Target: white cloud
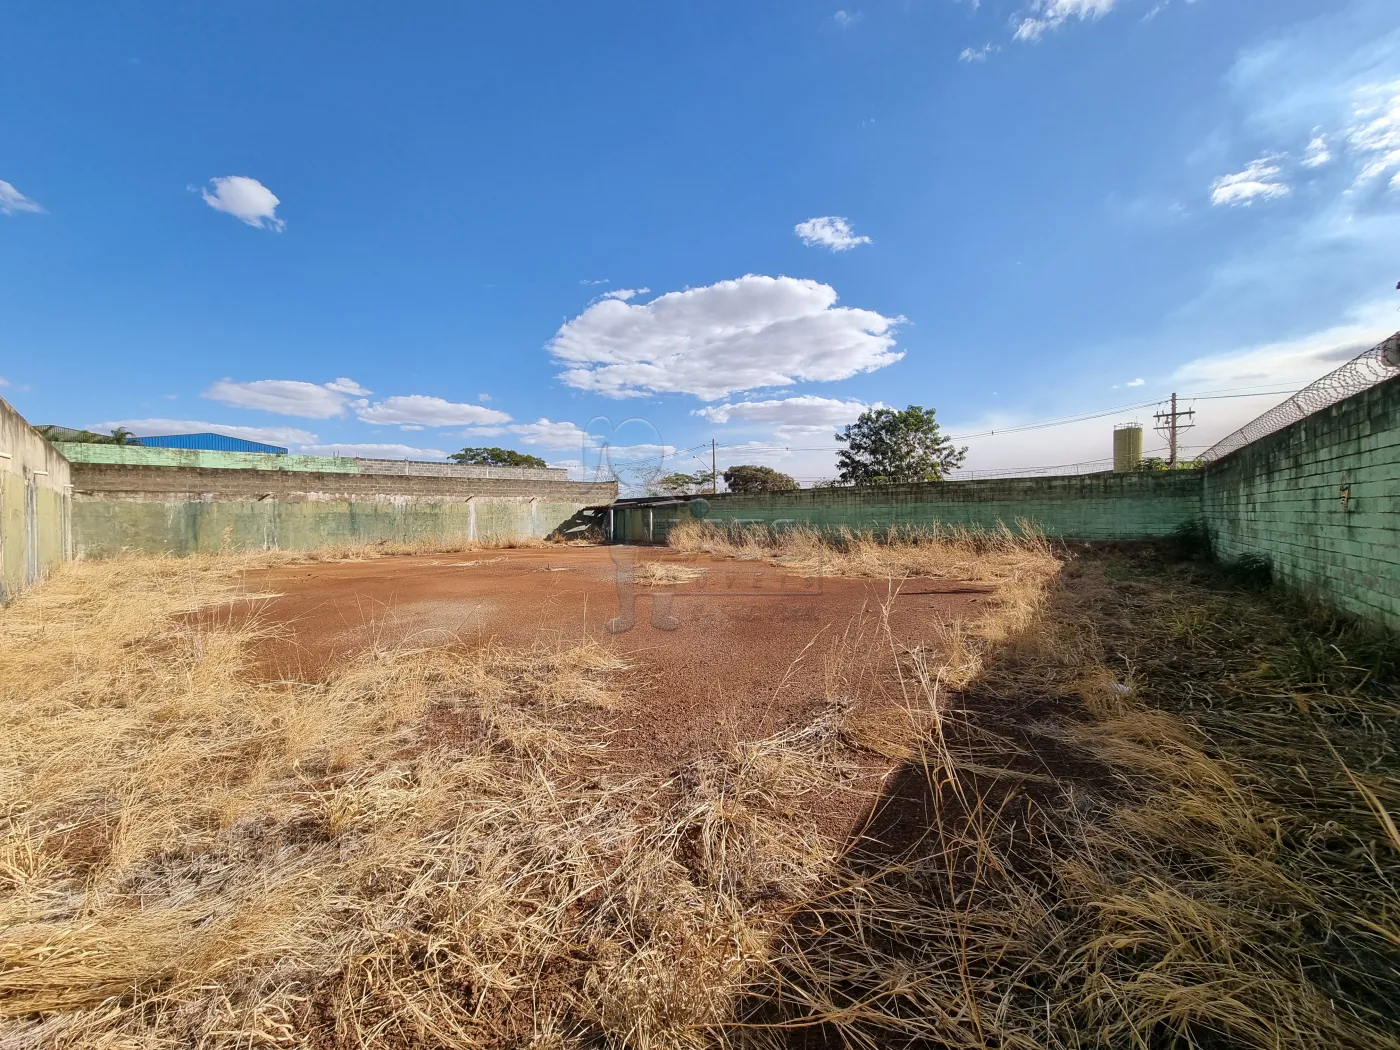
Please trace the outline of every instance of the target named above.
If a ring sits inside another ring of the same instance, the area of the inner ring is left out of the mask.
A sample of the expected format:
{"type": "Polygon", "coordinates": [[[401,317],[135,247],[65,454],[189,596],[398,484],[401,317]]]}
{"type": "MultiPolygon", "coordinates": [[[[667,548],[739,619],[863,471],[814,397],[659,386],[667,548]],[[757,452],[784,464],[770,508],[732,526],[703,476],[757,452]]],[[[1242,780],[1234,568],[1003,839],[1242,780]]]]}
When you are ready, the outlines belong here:
{"type": "Polygon", "coordinates": [[[260,380],[248,382],[235,382],[228,378],[215,382],[202,396],[232,406],[307,418],[322,419],[341,415],[351,402],[350,395],[362,396],[371,393],[352,380],[342,377],[324,385],[292,380],[260,380]]]}
{"type": "Polygon", "coordinates": [[[966,62],[981,62],[986,61],[990,54],[1002,50],[998,45],[989,42],[976,49],[969,47],[964,49],[959,55],[959,61],[966,62]]]}
{"type": "Polygon", "coordinates": [[[330,443],[306,445],[299,450],[304,454],[318,456],[333,456],[390,459],[441,460],[446,459],[446,453],[442,450],[427,448],[421,448],[395,443],[330,443]]]}
{"type": "Polygon", "coordinates": [[[356,415],[362,421],[377,425],[419,424],[429,426],[452,426],[468,424],[490,424],[508,422],[511,417],[506,413],[473,404],[451,402],[439,397],[415,394],[389,397],[375,404],[360,404],[356,406],[356,415]]]}
{"type": "Polygon", "coordinates": [[[1069,19],[1086,20],[1097,19],[1108,13],[1116,6],[1117,0],[1033,0],[1028,9],[1013,19],[1016,24],[1014,38],[1023,41],[1036,41],[1047,31],[1056,29],[1069,19]]]}
{"type": "Polygon", "coordinates": [[[160,418],[105,421],[90,425],[87,429],[104,434],[121,426],[138,436],[158,436],[174,434],[213,433],[282,446],[299,446],[317,441],[317,434],[299,428],[283,427],[261,427],[230,425],[200,421],[160,418]]]}
{"type": "Polygon", "coordinates": [[[478,395],[478,400],[482,402],[488,402],[492,399],[490,394],[486,393],[482,393],[478,395]]]}
{"type": "Polygon", "coordinates": [[[7,181],[0,180],[0,214],[11,215],[22,212],[41,213],[45,210],[36,202],[23,194],[7,181]]]}
{"type": "Polygon", "coordinates": [[[820,246],[829,248],[833,251],[845,251],[860,245],[873,243],[870,237],[856,235],[847,218],[836,216],[823,216],[809,219],[797,224],[793,230],[807,246],[815,247],[820,246]]]}
{"type": "Polygon", "coordinates": [[[837,11],[831,16],[833,22],[839,27],[844,29],[849,28],[859,22],[863,17],[863,13],[859,11],[852,13],[842,9],[837,11]]]}
{"type": "Polygon", "coordinates": [[[353,380],[344,377],[340,377],[325,385],[326,389],[336,392],[357,397],[364,397],[373,393],[353,380]]]}
{"type": "Polygon", "coordinates": [[[616,398],[658,393],[690,393],[707,400],[719,399],[735,391],[807,381],[832,381],[881,368],[900,360],[904,354],[892,351],[894,327],[903,320],[867,310],[836,306],[837,294],[830,286],[811,280],[746,274],[741,278],[663,295],[643,305],[607,299],[596,303],[560,328],[548,345],[555,359],[568,366],[559,377],[570,386],[616,398]]]}
{"type": "Polygon", "coordinates": [[[646,287],[635,289],[618,289],[603,293],[603,298],[622,300],[630,300],[636,296],[649,293],[650,289],[646,287]]]}
{"type": "Polygon", "coordinates": [[[1145,385],[1145,378],[1138,377],[1125,383],[1125,387],[1140,387],[1145,385]]]}
{"type": "Polygon", "coordinates": [[[1326,136],[1320,134],[1313,137],[1307,147],[1301,163],[1304,168],[1315,168],[1325,165],[1331,161],[1332,157],[1326,136]]]}
{"type": "Polygon", "coordinates": [[[246,176],[224,176],[211,179],[212,192],[207,187],[201,191],[203,199],[210,207],[232,215],[249,225],[281,232],[285,226],[284,222],[276,217],[275,210],[281,202],[271,191],[257,180],[246,176]]]}
{"type": "Polygon", "coordinates": [[[587,444],[593,444],[591,437],[581,428],[571,422],[554,422],[544,417],[534,423],[524,424],[512,424],[501,429],[505,432],[516,437],[523,443],[550,449],[581,449],[587,444]]]}
{"type": "Polygon", "coordinates": [[[1400,188],[1400,79],[1392,82],[1363,85],[1355,92],[1351,122],[1344,133],[1350,149],[1357,154],[1363,164],[1356,180],[1359,185],[1394,171],[1391,188],[1400,188]]]}
{"type": "Polygon", "coordinates": [[[871,407],[882,407],[878,403],[874,406],[855,400],[845,400],[806,395],[782,399],[728,403],[692,410],[691,414],[719,424],[734,422],[766,423],[824,431],[854,421],[862,412],[871,407]]]}
{"type": "Polygon", "coordinates": [[[1273,156],[1264,156],[1253,161],[1242,171],[1217,178],[1211,185],[1211,201],[1213,205],[1249,205],[1256,199],[1271,199],[1287,196],[1291,191],[1287,184],[1275,180],[1282,171],[1273,156]]]}
{"type": "Polygon", "coordinates": [[[0,376],[0,387],[5,387],[10,385],[8,381],[2,376],[0,376]]]}
{"type": "Polygon", "coordinates": [[[1253,386],[1278,384],[1278,389],[1302,386],[1326,374],[1393,333],[1398,326],[1392,305],[1381,300],[1354,311],[1350,320],[1342,324],[1282,341],[1246,346],[1219,354],[1194,359],[1181,366],[1174,375],[1175,379],[1211,389],[1245,385],[1253,386]]]}

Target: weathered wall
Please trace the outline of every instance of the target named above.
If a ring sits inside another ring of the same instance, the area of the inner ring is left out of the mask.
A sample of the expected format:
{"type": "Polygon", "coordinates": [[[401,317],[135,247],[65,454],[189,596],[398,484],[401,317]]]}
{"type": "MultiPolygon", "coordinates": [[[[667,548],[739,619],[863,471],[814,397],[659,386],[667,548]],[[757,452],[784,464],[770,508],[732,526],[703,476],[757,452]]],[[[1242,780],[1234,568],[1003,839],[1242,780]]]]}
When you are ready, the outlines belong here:
{"type": "Polygon", "coordinates": [[[73,463],[135,466],[306,472],[547,481],[568,481],[567,470],[562,468],[536,468],[465,466],[454,463],[222,451],[74,442],[59,442],[57,447],[73,463]]]}
{"type": "Polygon", "coordinates": [[[7,402],[0,398],[0,602],[4,602],[24,588],[38,582],[47,572],[71,555],[71,536],[69,528],[69,463],[54,446],[30,426],[7,402]]]}
{"type": "Polygon", "coordinates": [[[185,553],[274,548],[299,549],[358,543],[544,537],[583,506],[608,502],[616,496],[616,484],[481,478],[390,476],[296,470],[164,467],[85,463],[73,465],[73,525],[75,546],[81,555],[102,556],[125,549],[185,553]]]}
{"type": "MultiPolygon", "coordinates": [[[[1178,526],[1201,517],[1201,479],[1199,470],[1121,474],[1107,473],[1061,477],[811,489],[755,496],[723,494],[710,498],[709,520],[720,522],[799,522],[825,528],[879,529],[893,525],[947,525],[992,529],[1003,523],[1013,528],[1020,519],[1029,519],[1052,536],[1081,539],[1142,539],[1168,536],[1178,526]]],[[[646,543],[647,509],[638,508],[615,514],[619,539],[646,543]]],[[[650,510],[655,541],[662,542],[670,522],[686,514],[684,508],[664,506],[650,510]]]]}
{"type": "Polygon", "coordinates": [[[1400,630],[1400,378],[1394,378],[1316,413],[1279,432],[1244,447],[1207,468],[1204,474],[1203,513],[1219,554],[1226,559],[1249,554],[1267,558],[1279,580],[1354,613],[1400,630]]]}

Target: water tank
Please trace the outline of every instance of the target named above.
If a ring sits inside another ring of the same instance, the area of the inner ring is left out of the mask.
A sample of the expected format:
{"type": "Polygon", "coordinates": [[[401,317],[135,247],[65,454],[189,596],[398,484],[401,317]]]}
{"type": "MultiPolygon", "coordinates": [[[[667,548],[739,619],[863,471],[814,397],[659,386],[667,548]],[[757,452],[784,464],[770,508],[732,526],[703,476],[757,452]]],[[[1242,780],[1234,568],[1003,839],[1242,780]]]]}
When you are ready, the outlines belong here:
{"type": "Polygon", "coordinates": [[[1119,424],[1114,430],[1113,450],[1114,472],[1129,472],[1139,470],[1142,461],[1143,429],[1139,423],[1119,424]]]}

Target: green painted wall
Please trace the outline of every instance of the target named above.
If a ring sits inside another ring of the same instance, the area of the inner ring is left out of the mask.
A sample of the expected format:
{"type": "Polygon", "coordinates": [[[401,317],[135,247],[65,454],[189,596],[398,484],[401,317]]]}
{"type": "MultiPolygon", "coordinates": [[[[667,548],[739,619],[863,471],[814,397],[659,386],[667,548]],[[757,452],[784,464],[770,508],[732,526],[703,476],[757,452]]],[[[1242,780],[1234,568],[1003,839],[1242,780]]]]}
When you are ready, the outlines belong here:
{"type": "MultiPolygon", "coordinates": [[[[1003,523],[1014,528],[1019,519],[1029,519],[1052,536],[1081,539],[1144,539],[1168,536],[1175,528],[1200,516],[1201,479],[1199,470],[1132,474],[1108,473],[1051,478],[1013,479],[802,490],[758,496],[723,494],[710,498],[709,520],[718,522],[803,523],[825,528],[879,529],[895,525],[929,526],[938,525],[992,529],[1003,523]]],[[[615,514],[619,538],[626,542],[646,542],[647,508],[636,508],[615,514]]],[[[670,522],[687,513],[683,507],[669,506],[651,510],[655,540],[662,542],[670,522]]]]}
{"type": "Polygon", "coordinates": [[[305,471],[323,473],[358,473],[357,460],[352,458],[160,448],[130,445],[60,442],[56,446],[71,463],[248,470],[305,471]]]}
{"type": "Polygon", "coordinates": [[[1229,559],[1251,554],[1268,559],[1279,580],[1353,613],[1400,630],[1400,378],[1394,378],[1314,414],[1277,433],[1253,443],[1209,466],[1204,475],[1203,508],[1218,554],[1229,559]]]}
{"type": "Polygon", "coordinates": [[[4,602],[22,590],[40,581],[46,574],[72,554],[69,508],[70,469],[68,461],[5,401],[0,398],[0,602],[4,602]]]}
{"type": "Polygon", "coordinates": [[[297,502],[188,500],[174,501],[80,500],[74,506],[74,532],[80,553],[98,558],[125,550],[184,554],[263,549],[308,549],[349,544],[433,540],[498,540],[545,536],[578,510],[580,504],[537,501],[532,511],[529,500],[513,499],[447,503],[332,499],[297,502]]]}

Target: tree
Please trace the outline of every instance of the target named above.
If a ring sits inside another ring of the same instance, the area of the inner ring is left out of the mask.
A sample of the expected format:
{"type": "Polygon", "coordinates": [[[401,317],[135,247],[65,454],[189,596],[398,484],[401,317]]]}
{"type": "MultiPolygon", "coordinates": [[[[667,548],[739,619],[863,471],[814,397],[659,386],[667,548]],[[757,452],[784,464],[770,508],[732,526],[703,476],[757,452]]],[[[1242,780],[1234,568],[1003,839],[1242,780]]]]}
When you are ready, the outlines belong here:
{"type": "Polygon", "coordinates": [[[667,475],[657,479],[653,487],[667,494],[675,496],[695,494],[708,491],[711,486],[711,475],[709,470],[692,474],[678,472],[667,475]]]}
{"type": "Polygon", "coordinates": [[[958,448],[944,435],[935,419],[935,410],[911,404],[905,409],[877,408],[864,411],[855,423],[846,426],[834,437],[849,447],[838,453],[839,482],[858,485],[937,481],[963,463],[967,448],[958,448]]]}
{"type": "Polygon", "coordinates": [[[496,447],[467,447],[451,455],[447,458],[464,465],[525,467],[544,468],[548,464],[542,458],[513,450],[496,447]]]}
{"type": "Polygon", "coordinates": [[[732,493],[753,494],[796,490],[800,487],[793,478],[770,467],[758,465],[736,465],[726,469],[722,475],[727,489],[732,493]]]}

